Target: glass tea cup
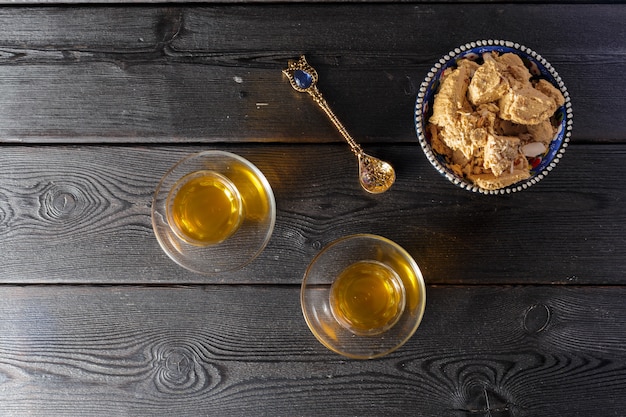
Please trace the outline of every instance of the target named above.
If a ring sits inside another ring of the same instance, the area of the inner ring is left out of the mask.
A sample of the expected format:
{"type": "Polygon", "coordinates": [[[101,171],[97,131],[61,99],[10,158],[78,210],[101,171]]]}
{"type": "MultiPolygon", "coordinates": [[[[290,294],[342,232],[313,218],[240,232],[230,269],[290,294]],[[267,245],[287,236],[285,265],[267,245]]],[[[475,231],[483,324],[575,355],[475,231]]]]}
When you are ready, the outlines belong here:
{"type": "Polygon", "coordinates": [[[338,239],[327,246],[313,259],[305,273],[301,289],[301,305],[304,317],[314,336],[327,348],[344,356],[357,359],[368,359],[383,356],[395,350],[408,341],[418,328],[425,310],[426,296],[424,279],[416,262],[405,250],[394,242],[383,237],[369,234],[357,234],[338,239]]]}
{"type": "Polygon", "coordinates": [[[259,169],[246,159],[232,153],[221,151],[206,151],[188,156],[177,163],[163,177],[156,190],[152,207],[152,221],[154,232],[162,248],[171,259],[189,270],[204,274],[212,274],[240,268],[258,256],[268,243],[274,227],[276,212],[274,196],[268,181],[259,169]]]}

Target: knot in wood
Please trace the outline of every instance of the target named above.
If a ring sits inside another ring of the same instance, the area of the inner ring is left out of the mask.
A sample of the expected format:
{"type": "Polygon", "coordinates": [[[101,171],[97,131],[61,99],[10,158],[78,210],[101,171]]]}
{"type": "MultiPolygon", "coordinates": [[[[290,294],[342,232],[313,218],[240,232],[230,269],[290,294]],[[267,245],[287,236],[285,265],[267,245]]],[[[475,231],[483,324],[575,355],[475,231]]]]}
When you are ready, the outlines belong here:
{"type": "Polygon", "coordinates": [[[187,353],[181,350],[173,350],[165,359],[165,370],[170,380],[185,379],[190,370],[192,359],[190,359],[187,353]]]}
{"type": "Polygon", "coordinates": [[[525,330],[529,333],[538,333],[542,331],[547,327],[551,317],[550,309],[546,306],[541,304],[537,304],[530,307],[526,312],[524,319],[523,325],[525,330]]]}
{"type": "Polygon", "coordinates": [[[467,403],[465,409],[466,415],[467,417],[474,416],[495,417],[493,416],[504,417],[512,417],[512,405],[501,395],[494,390],[485,385],[479,384],[474,384],[468,391],[467,403]]]}
{"type": "Polygon", "coordinates": [[[203,385],[205,377],[201,371],[197,372],[200,367],[196,366],[196,361],[192,352],[188,349],[180,347],[165,347],[160,353],[159,368],[157,375],[156,383],[160,391],[169,392],[196,390],[194,386],[198,384],[203,385]]]}
{"type": "Polygon", "coordinates": [[[81,189],[72,184],[51,184],[45,192],[42,201],[42,217],[52,220],[65,219],[79,215],[81,210],[85,206],[87,198],[81,189]]]}
{"type": "Polygon", "coordinates": [[[220,375],[217,369],[211,364],[205,362],[196,354],[196,350],[192,347],[166,344],[157,347],[156,356],[156,364],[155,384],[157,388],[161,393],[174,395],[187,394],[195,394],[212,388],[220,382],[220,375]]]}

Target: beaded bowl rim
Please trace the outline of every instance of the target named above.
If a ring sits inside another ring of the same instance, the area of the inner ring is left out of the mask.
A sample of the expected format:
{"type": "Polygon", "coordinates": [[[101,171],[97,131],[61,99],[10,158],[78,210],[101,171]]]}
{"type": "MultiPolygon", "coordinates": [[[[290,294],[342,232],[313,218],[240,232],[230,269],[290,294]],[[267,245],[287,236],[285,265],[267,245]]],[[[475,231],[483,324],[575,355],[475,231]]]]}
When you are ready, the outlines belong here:
{"type": "Polygon", "coordinates": [[[445,54],[432,66],[418,91],[414,112],[414,122],[419,143],[428,160],[437,171],[455,185],[466,190],[483,194],[498,195],[507,194],[524,190],[537,183],[551,172],[559,162],[570,142],[573,123],[573,114],[570,96],[564,83],[558,73],[547,60],[530,48],[518,43],[510,41],[489,39],[469,42],[454,49],[445,54]],[[423,110],[427,93],[433,82],[437,80],[443,70],[453,65],[459,59],[471,53],[477,49],[493,47],[496,51],[498,47],[510,49],[519,56],[533,61],[543,67],[553,79],[547,79],[564,95],[565,103],[556,111],[563,110],[563,120],[558,132],[552,140],[551,145],[562,135],[559,145],[549,162],[541,171],[536,173],[527,179],[502,188],[491,190],[485,189],[474,184],[466,179],[458,177],[444,163],[440,161],[437,154],[433,151],[424,131],[425,119],[423,110]]]}

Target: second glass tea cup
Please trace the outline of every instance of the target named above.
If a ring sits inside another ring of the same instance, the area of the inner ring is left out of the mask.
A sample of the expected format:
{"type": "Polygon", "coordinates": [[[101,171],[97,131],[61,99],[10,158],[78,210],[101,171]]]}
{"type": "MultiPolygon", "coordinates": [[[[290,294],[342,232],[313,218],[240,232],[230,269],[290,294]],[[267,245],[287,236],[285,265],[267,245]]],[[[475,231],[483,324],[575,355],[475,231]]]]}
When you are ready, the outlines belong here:
{"type": "Polygon", "coordinates": [[[358,234],[341,238],[328,245],[313,259],[305,273],[301,289],[301,305],[304,317],[312,333],[324,346],[337,353],[354,359],[370,359],[385,355],[397,349],[410,339],[419,326],[425,309],[426,297],[425,283],[418,265],[408,252],[391,240],[373,234],[358,234]]]}

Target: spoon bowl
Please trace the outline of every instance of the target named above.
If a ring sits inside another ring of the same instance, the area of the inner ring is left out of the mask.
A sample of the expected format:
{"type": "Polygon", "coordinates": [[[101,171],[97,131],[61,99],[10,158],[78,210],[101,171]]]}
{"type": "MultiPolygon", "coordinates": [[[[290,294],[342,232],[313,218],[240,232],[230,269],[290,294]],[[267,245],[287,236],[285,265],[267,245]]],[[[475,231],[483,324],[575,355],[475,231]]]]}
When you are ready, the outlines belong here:
{"type": "Polygon", "coordinates": [[[366,191],[373,194],[377,194],[385,192],[392,186],[395,181],[395,172],[392,166],[388,163],[362,152],[357,155],[359,164],[359,178],[362,188],[366,191]]]}

